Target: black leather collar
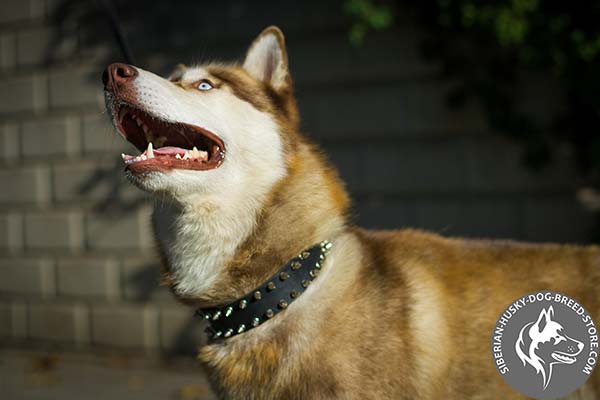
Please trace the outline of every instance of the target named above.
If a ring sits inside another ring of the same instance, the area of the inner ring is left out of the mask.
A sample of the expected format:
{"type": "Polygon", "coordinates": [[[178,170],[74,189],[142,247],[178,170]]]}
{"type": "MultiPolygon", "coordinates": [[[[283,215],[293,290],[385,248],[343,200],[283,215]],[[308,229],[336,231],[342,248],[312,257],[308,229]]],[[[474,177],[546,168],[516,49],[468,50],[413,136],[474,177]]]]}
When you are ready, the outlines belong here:
{"type": "Polygon", "coordinates": [[[263,284],[244,296],[226,305],[215,307],[198,309],[195,314],[209,321],[209,326],[206,331],[211,339],[228,338],[252,329],[286,309],[290,303],[300,296],[309,285],[317,276],[332,244],[327,240],[304,251],[290,260],[274,275],[263,284]]]}

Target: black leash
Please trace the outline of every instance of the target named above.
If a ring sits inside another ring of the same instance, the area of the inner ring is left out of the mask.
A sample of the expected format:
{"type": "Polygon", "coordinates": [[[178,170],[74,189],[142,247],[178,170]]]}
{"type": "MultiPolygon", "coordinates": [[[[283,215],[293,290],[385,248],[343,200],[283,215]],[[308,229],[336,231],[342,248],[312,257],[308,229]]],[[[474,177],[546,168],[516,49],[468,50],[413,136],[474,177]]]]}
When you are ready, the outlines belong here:
{"type": "Polygon", "coordinates": [[[125,60],[129,64],[136,65],[136,63],[123,31],[120,24],[114,7],[111,0],[96,0],[98,7],[102,10],[109,21],[119,47],[125,60]]]}

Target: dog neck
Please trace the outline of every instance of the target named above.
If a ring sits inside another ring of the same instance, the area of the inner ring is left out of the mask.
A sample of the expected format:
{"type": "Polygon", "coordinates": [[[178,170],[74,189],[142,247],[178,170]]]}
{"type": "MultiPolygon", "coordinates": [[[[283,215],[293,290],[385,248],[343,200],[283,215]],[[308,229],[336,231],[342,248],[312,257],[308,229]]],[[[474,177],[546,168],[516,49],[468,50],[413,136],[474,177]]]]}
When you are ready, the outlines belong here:
{"type": "Polygon", "coordinates": [[[271,319],[277,314],[287,309],[288,305],[300,297],[318,275],[325,262],[327,254],[332,246],[332,242],[324,241],[317,245],[307,248],[290,260],[272,276],[260,286],[255,288],[250,292],[230,303],[216,307],[198,309],[196,314],[209,322],[209,326],[206,331],[210,339],[228,338],[248,331],[271,319]]]}
{"type": "Polygon", "coordinates": [[[184,206],[168,202],[156,203],[153,220],[155,232],[165,267],[165,281],[182,301],[201,307],[209,307],[231,302],[257,287],[272,275],[291,258],[309,246],[334,237],[344,230],[348,198],[334,170],[328,166],[311,145],[299,142],[293,156],[289,156],[287,162],[287,174],[266,193],[252,193],[228,194],[227,199],[203,197],[184,206]]]}

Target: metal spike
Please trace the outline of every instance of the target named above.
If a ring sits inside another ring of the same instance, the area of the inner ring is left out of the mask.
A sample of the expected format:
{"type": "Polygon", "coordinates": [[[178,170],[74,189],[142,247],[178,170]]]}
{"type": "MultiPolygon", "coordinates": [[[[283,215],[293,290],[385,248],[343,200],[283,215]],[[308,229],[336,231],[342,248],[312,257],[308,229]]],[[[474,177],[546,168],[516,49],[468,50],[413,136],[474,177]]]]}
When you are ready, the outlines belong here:
{"type": "Polygon", "coordinates": [[[212,315],[212,319],[214,320],[218,320],[220,317],[222,313],[220,312],[222,311],[217,311],[212,315]]]}
{"type": "Polygon", "coordinates": [[[279,275],[280,280],[283,281],[287,280],[289,277],[290,276],[289,273],[288,273],[284,271],[285,272],[281,272],[279,275]]]}
{"type": "Polygon", "coordinates": [[[322,245],[322,248],[326,249],[324,250],[329,250],[331,249],[333,245],[332,243],[328,241],[324,241],[322,245]]]}
{"type": "Polygon", "coordinates": [[[305,288],[307,288],[309,286],[310,282],[309,280],[303,280],[302,282],[302,286],[305,288]]]}
{"type": "Polygon", "coordinates": [[[232,313],[233,311],[233,307],[229,306],[226,310],[225,313],[225,317],[229,317],[232,313]]]}
{"type": "Polygon", "coordinates": [[[291,269],[294,270],[299,270],[297,269],[301,268],[302,264],[300,262],[296,261],[295,261],[291,263],[291,269]]]}
{"type": "Polygon", "coordinates": [[[216,339],[222,336],[223,333],[221,331],[217,331],[213,336],[213,339],[216,339]]]}
{"type": "Polygon", "coordinates": [[[290,294],[291,298],[292,298],[296,299],[295,298],[299,297],[300,293],[300,292],[296,290],[292,290],[290,294]]]}
{"type": "Polygon", "coordinates": [[[288,304],[285,300],[280,300],[278,303],[278,307],[282,309],[283,309],[287,308],[288,304]]]}
{"type": "Polygon", "coordinates": [[[300,259],[305,259],[309,257],[310,255],[311,254],[307,251],[303,251],[299,256],[300,259]]]}
{"type": "Polygon", "coordinates": [[[320,254],[319,257],[319,258],[321,261],[325,260],[325,255],[324,254],[320,254]]]}
{"type": "Polygon", "coordinates": [[[255,327],[259,325],[260,323],[260,319],[258,317],[254,317],[252,320],[252,326],[255,327]]]}
{"type": "Polygon", "coordinates": [[[276,287],[274,283],[273,282],[269,282],[267,285],[267,290],[271,291],[275,289],[276,289],[276,287]]]}
{"type": "Polygon", "coordinates": [[[248,300],[244,299],[239,302],[239,308],[241,309],[245,309],[247,306],[247,301],[248,300]]]}
{"type": "Polygon", "coordinates": [[[233,329],[229,329],[225,332],[224,337],[226,338],[230,337],[233,333],[233,329]]]}
{"type": "Polygon", "coordinates": [[[262,296],[261,292],[259,291],[255,291],[253,294],[254,299],[257,300],[261,300],[262,296]]]}
{"type": "Polygon", "coordinates": [[[314,269],[309,272],[311,273],[309,273],[312,278],[316,278],[318,275],[319,271],[318,269],[314,269]]]}
{"type": "Polygon", "coordinates": [[[320,261],[319,263],[318,261],[315,265],[315,268],[320,269],[321,267],[320,261]]]}
{"type": "Polygon", "coordinates": [[[205,315],[204,313],[204,319],[209,320],[213,317],[211,315],[210,313],[206,313],[205,315]]]}
{"type": "Polygon", "coordinates": [[[242,324],[238,327],[237,332],[239,334],[245,331],[246,327],[245,324],[242,324]]]}
{"type": "Polygon", "coordinates": [[[274,315],[274,313],[272,309],[267,309],[265,313],[266,317],[268,318],[272,318],[274,315]]]}

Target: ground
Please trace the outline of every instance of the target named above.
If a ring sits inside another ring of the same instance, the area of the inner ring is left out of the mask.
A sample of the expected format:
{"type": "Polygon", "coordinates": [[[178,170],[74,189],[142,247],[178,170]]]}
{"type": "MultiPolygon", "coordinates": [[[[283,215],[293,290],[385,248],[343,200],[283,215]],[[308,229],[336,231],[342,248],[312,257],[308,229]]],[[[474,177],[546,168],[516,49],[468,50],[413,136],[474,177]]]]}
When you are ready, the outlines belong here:
{"type": "Polygon", "coordinates": [[[54,352],[7,349],[0,348],[0,388],[1,398],[5,400],[66,400],[70,399],[103,400],[109,399],[146,400],[214,400],[203,373],[196,361],[192,357],[172,359],[168,361],[146,356],[136,356],[102,352],[94,353],[54,352]]]}

